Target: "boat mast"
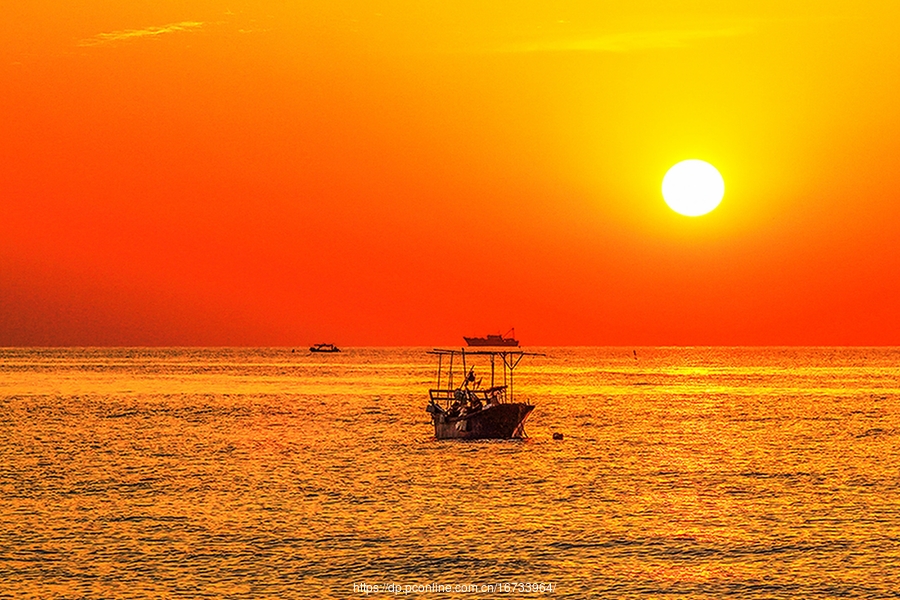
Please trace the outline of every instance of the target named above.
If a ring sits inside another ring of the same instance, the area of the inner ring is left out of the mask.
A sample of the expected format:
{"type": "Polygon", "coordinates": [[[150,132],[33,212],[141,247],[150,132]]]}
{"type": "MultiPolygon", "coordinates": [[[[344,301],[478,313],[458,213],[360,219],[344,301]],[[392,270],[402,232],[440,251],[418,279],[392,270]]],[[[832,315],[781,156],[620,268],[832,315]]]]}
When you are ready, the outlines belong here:
{"type": "Polygon", "coordinates": [[[461,348],[462,364],[462,373],[464,380],[464,386],[467,387],[468,377],[466,361],[466,355],[465,348],[461,348]]]}
{"type": "Polygon", "coordinates": [[[491,387],[493,388],[495,385],[495,355],[491,354],[491,387]]]}
{"type": "Polygon", "coordinates": [[[508,385],[509,393],[509,401],[514,403],[513,373],[515,368],[519,363],[524,355],[524,353],[516,353],[510,354],[506,352],[502,352],[500,353],[505,365],[504,374],[505,375],[507,367],[509,371],[509,381],[508,385]]]}

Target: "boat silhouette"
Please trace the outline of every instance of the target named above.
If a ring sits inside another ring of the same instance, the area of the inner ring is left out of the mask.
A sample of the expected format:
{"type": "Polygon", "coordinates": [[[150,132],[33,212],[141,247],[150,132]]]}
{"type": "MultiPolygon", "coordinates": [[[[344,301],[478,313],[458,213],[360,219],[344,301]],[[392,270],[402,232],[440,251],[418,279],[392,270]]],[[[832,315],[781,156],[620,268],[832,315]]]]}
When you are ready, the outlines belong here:
{"type": "Polygon", "coordinates": [[[435,388],[429,389],[429,402],[425,410],[431,414],[436,439],[508,439],[525,437],[524,424],[534,407],[531,403],[515,401],[512,373],[523,357],[541,355],[519,351],[493,350],[467,351],[463,348],[459,350],[435,349],[430,352],[438,357],[437,383],[435,388]],[[481,387],[482,379],[477,378],[474,365],[468,365],[476,356],[490,362],[490,385],[481,387]],[[455,365],[464,375],[458,385],[454,385],[455,365]],[[498,382],[497,367],[497,357],[502,363],[502,384],[498,382]],[[448,364],[445,378],[443,374],[445,359],[448,364]]]}
{"type": "Polygon", "coordinates": [[[331,353],[340,352],[340,349],[333,344],[315,344],[309,348],[309,352],[326,353],[331,353]]]}
{"type": "Polygon", "coordinates": [[[515,337],[515,331],[513,327],[505,334],[489,334],[483,337],[470,337],[462,336],[469,347],[519,347],[519,342],[515,337]],[[510,337],[505,337],[511,335],[510,337]]]}

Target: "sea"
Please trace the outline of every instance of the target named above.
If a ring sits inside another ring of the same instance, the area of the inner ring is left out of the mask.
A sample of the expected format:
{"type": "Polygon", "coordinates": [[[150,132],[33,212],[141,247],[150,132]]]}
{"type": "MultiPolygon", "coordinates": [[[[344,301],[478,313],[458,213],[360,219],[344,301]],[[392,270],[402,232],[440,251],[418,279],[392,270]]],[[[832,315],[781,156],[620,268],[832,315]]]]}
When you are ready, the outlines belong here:
{"type": "MultiPolygon", "coordinates": [[[[305,348],[0,348],[0,598],[141,598],[566,598],[803,599],[900,597],[900,348],[555,347],[530,349],[515,371],[514,394],[536,406],[526,425],[527,439],[503,441],[437,441],[425,407],[428,389],[436,384],[437,362],[427,348],[349,348],[338,354],[312,354],[305,348]]],[[[475,364],[476,377],[489,377],[489,366],[475,364]]]]}

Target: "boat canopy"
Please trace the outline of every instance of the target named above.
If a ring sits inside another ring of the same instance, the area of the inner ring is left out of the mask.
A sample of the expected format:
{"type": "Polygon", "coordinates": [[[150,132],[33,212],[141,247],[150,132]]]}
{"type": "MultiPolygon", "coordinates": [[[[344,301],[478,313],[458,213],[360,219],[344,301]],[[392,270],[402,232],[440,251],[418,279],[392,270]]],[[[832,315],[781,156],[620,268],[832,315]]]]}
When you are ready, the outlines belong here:
{"type": "MultiPolygon", "coordinates": [[[[432,397],[452,397],[454,390],[464,387],[468,388],[470,383],[474,383],[474,366],[470,367],[466,357],[489,357],[491,373],[489,390],[503,390],[505,394],[504,401],[509,402],[514,402],[513,377],[513,372],[524,356],[545,356],[544,354],[514,350],[499,349],[495,350],[476,350],[435,348],[427,353],[438,356],[438,363],[436,387],[432,391],[432,397]],[[458,385],[454,387],[455,370],[454,363],[461,368],[463,375],[458,385]],[[502,384],[500,382],[496,367],[496,360],[498,356],[503,363],[502,384]],[[446,378],[443,377],[445,358],[447,363],[446,378]],[[442,388],[442,379],[445,386],[442,388]]],[[[481,385],[479,380],[476,385],[481,385]]]]}

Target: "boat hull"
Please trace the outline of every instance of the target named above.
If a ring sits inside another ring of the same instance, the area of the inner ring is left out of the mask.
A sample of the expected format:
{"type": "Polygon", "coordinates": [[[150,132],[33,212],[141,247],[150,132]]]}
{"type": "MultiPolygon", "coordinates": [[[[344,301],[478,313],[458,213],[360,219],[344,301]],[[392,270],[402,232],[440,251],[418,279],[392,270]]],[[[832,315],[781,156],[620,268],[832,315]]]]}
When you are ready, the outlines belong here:
{"type": "Polygon", "coordinates": [[[454,417],[448,417],[443,413],[432,414],[435,431],[435,438],[440,439],[512,439],[524,437],[524,422],[535,406],[523,403],[504,403],[494,405],[464,416],[454,417]]]}

